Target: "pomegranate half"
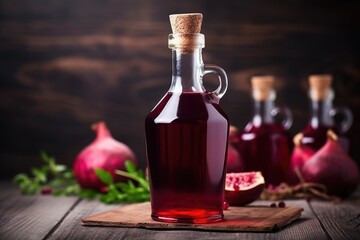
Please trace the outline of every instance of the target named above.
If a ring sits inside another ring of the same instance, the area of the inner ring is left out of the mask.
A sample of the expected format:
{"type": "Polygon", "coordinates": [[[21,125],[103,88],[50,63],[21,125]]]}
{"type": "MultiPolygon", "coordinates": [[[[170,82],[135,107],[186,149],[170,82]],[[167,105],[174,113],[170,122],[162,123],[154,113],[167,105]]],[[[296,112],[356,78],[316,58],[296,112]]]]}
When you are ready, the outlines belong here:
{"type": "Polygon", "coordinates": [[[244,172],[240,173],[226,173],[225,192],[225,200],[232,206],[242,206],[250,203],[258,199],[262,192],[265,186],[265,182],[261,172],[244,172]]]}

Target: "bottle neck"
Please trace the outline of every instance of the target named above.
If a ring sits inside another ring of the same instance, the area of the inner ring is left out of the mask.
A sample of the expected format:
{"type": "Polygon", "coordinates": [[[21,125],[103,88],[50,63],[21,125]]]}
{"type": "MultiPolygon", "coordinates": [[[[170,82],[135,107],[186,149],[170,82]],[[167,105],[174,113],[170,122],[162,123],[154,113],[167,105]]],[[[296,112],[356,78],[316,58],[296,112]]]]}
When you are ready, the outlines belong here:
{"type": "Polygon", "coordinates": [[[332,99],[327,98],[329,99],[316,100],[312,99],[311,102],[311,115],[310,124],[313,128],[317,128],[323,126],[333,126],[334,124],[333,118],[330,116],[330,112],[332,108],[332,99]]]}
{"type": "Polygon", "coordinates": [[[274,108],[274,101],[269,99],[265,99],[267,100],[255,100],[254,105],[254,113],[252,123],[253,121],[254,126],[259,126],[263,124],[272,124],[274,121],[274,119],[271,113],[274,108]]]}
{"type": "Polygon", "coordinates": [[[275,91],[273,89],[266,87],[267,88],[261,87],[254,87],[252,93],[254,101],[254,113],[253,117],[252,122],[254,126],[259,126],[263,124],[271,124],[275,121],[274,120],[272,113],[272,109],[273,110],[275,106],[274,102],[276,97],[275,91]]]}
{"type": "Polygon", "coordinates": [[[193,49],[184,51],[183,49],[172,49],[172,83],[169,91],[174,92],[203,92],[204,90],[202,86],[202,74],[203,66],[202,53],[201,48],[197,48],[193,49]]]}

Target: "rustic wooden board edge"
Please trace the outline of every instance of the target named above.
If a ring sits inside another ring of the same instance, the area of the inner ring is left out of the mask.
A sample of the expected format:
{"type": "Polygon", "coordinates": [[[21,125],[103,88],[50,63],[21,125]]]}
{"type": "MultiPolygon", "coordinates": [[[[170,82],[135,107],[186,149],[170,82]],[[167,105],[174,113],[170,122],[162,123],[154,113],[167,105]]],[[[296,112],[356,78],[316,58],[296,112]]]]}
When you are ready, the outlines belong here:
{"type": "Polygon", "coordinates": [[[289,225],[295,221],[300,219],[301,215],[301,212],[304,211],[301,207],[301,211],[299,211],[299,213],[292,218],[285,222],[281,224],[275,224],[273,230],[274,231],[280,230],[280,229],[284,228],[284,227],[289,225]]]}
{"type": "Polygon", "coordinates": [[[149,225],[144,223],[140,223],[137,225],[124,223],[120,224],[117,222],[106,222],[106,223],[99,221],[91,221],[81,220],[81,225],[85,227],[104,227],[127,228],[140,228],[154,230],[161,230],[165,231],[172,230],[176,231],[177,230],[189,230],[198,231],[231,232],[254,232],[269,233],[273,232],[274,233],[279,230],[283,229],[285,226],[289,226],[300,218],[301,214],[297,215],[297,216],[290,220],[285,224],[280,225],[276,224],[273,226],[266,229],[262,229],[255,227],[250,227],[241,230],[232,228],[230,227],[226,229],[222,227],[218,229],[216,228],[205,228],[197,227],[186,225],[181,225],[171,226],[167,227],[161,224],[157,225],[149,225]]]}
{"type": "Polygon", "coordinates": [[[294,211],[294,215],[290,218],[286,219],[286,221],[279,222],[275,224],[264,227],[260,227],[255,225],[251,226],[242,227],[240,230],[238,225],[231,224],[227,225],[217,223],[207,224],[191,224],[169,223],[165,223],[153,221],[151,223],[147,222],[130,223],[113,221],[98,221],[91,219],[94,217],[108,212],[106,212],[97,214],[90,216],[85,217],[81,219],[81,225],[84,226],[110,227],[129,228],[138,228],[158,230],[188,230],[211,231],[234,232],[274,232],[283,228],[289,225],[293,222],[297,220],[301,217],[301,213],[305,209],[297,207],[293,207],[289,208],[285,208],[294,211]]]}

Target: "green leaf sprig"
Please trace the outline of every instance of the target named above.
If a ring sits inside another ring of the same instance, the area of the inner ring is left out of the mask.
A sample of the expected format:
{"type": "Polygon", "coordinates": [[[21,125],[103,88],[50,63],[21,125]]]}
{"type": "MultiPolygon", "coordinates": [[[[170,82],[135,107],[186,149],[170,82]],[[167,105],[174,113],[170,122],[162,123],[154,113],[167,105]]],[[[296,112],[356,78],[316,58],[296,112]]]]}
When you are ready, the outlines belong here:
{"type": "Polygon", "coordinates": [[[70,196],[79,196],[80,198],[91,199],[96,198],[107,204],[116,203],[128,203],[149,201],[150,197],[149,183],[141,169],[136,169],[136,166],[130,161],[126,161],[125,164],[126,171],[116,170],[116,174],[128,178],[128,182],[114,182],[111,172],[99,168],[94,170],[97,176],[106,186],[107,191],[102,194],[91,189],[83,189],[76,181],[72,169],[64,165],[57,164],[54,157],[51,157],[44,152],[40,154],[43,164],[41,167],[35,167],[31,169],[31,174],[29,175],[22,173],[15,176],[13,180],[19,187],[23,195],[31,195],[39,193],[46,194],[50,194],[57,196],[61,195],[70,196]]]}
{"type": "Polygon", "coordinates": [[[149,201],[150,197],[149,183],[147,179],[145,179],[143,171],[140,169],[136,169],[135,165],[130,161],[126,161],[125,164],[126,171],[116,170],[115,173],[121,176],[129,178],[128,183],[120,182],[114,183],[111,173],[107,171],[99,168],[94,170],[96,174],[99,178],[107,187],[107,191],[104,195],[100,196],[100,200],[105,203],[113,203],[136,202],[140,202],[149,201]]]}
{"type": "Polygon", "coordinates": [[[33,167],[31,170],[31,175],[23,174],[25,173],[18,174],[14,177],[14,181],[19,187],[23,195],[29,195],[34,194],[40,192],[47,193],[51,193],[54,195],[76,195],[80,191],[80,187],[76,182],[72,171],[69,167],[56,163],[55,158],[50,156],[44,152],[41,152],[40,155],[41,159],[44,164],[40,167],[33,167]]]}

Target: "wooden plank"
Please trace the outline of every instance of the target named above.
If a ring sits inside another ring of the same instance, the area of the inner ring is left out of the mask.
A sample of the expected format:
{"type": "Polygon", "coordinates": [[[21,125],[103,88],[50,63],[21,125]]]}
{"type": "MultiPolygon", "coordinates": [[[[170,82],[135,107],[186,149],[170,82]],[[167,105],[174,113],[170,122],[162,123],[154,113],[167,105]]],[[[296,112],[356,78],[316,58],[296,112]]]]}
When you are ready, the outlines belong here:
{"type": "Polygon", "coordinates": [[[327,202],[318,202],[320,201],[311,202],[310,205],[320,222],[322,227],[327,233],[331,239],[360,239],[360,198],[345,201],[341,203],[336,204],[327,202]]]}
{"type": "Polygon", "coordinates": [[[98,227],[94,228],[90,227],[85,227],[81,226],[80,218],[91,214],[103,212],[121,206],[117,204],[111,205],[107,205],[103,204],[96,200],[83,200],[71,211],[67,217],[63,222],[54,232],[48,239],[125,239],[128,234],[128,229],[110,228],[106,228],[98,227]]]}
{"type": "Polygon", "coordinates": [[[42,239],[61,221],[64,216],[77,202],[78,198],[74,197],[35,196],[21,196],[19,190],[10,184],[2,182],[0,185],[1,192],[0,193],[0,239],[25,239],[27,240],[32,239],[37,240],[42,239]]]}
{"type": "MultiPolygon", "coordinates": [[[[304,209],[301,218],[288,227],[283,229],[272,235],[271,233],[264,234],[263,238],[266,239],[323,239],[327,239],[325,232],[321,229],[319,221],[315,217],[308,204],[305,200],[285,200],[286,206],[296,207],[300,207],[304,209]]],[[[273,202],[267,201],[256,201],[250,205],[263,205],[268,206],[273,202]]],[[[250,236],[254,234],[247,234],[244,238],[245,239],[250,236]]],[[[257,234],[252,237],[256,239],[257,234]]]]}
{"type": "MultiPolygon", "coordinates": [[[[61,238],[68,239],[124,239],[128,238],[135,239],[206,239],[290,239],[326,239],[326,235],[322,230],[319,223],[312,213],[306,202],[301,200],[286,201],[287,206],[301,207],[304,208],[301,219],[297,221],[285,228],[274,233],[257,233],[219,232],[196,231],[186,230],[155,230],[131,228],[97,227],[91,227],[81,226],[81,218],[90,215],[97,214],[102,212],[111,210],[121,205],[104,205],[96,201],[84,201],[80,202],[50,237],[49,239],[57,239],[61,238]]],[[[252,205],[270,205],[270,202],[262,201],[258,201],[252,205]]]]}

